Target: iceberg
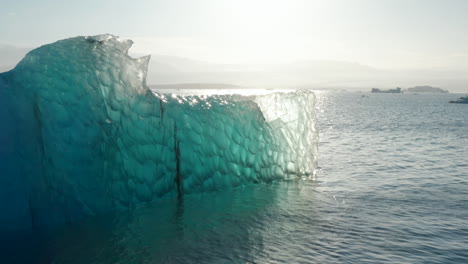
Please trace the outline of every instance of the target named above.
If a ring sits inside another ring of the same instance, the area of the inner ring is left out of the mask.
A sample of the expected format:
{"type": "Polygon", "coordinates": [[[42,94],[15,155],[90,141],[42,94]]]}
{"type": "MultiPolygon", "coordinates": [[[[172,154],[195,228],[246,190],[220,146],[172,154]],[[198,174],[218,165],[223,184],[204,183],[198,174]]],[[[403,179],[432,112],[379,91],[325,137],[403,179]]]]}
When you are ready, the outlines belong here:
{"type": "Polygon", "coordinates": [[[11,71],[0,74],[0,120],[2,127],[0,134],[0,230],[25,229],[67,223],[89,216],[117,210],[127,210],[162,197],[180,197],[186,194],[219,190],[255,183],[265,183],[277,180],[299,179],[313,175],[317,166],[317,136],[314,93],[307,91],[244,96],[240,95],[180,95],[151,91],[146,85],[147,66],[150,57],[132,58],[127,53],[133,42],[108,34],[95,36],[70,38],[40,47],[32,51],[11,71]]]}

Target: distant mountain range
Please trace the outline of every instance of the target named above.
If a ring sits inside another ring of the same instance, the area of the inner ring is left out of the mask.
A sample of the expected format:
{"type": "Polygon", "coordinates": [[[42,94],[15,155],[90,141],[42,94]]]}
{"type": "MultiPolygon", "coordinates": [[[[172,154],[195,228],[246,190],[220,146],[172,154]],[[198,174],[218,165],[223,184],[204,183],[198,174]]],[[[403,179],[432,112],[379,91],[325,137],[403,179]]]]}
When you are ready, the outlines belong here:
{"type": "MultiPolygon", "coordinates": [[[[147,80],[148,85],[159,85],[188,84],[197,86],[197,84],[213,84],[213,87],[219,84],[227,84],[245,87],[264,88],[296,88],[319,89],[343,89],[368,90],[372,87],[381,87],[385,89],[397,86],[404,87],[410,87],[422,83],[428,83],[455,91],[468,92],[468,73],[462,70],[391,70],[379,69],[353,62],[339,61],[298,61],[289,63],[267,64],[228,64],[214,63],[174,56],[152,55],[149,65],[147,80]]],[[[0,72],[8,71],[16,65],[30,49],[26,48],[21,48],[5,45],[0,45],[0,72]]],[[[130,54],[135,57],[145,54],[130,54]]]]}
{"type": "Polygon", "coordinates": [[[423,86],[416,86],[411,88],[403,89],[399,87],[397,87],[393,89],[386,89],[372,88],[371,91],[373,93],[402,93],[406,92],[419,93],[449,93],[449,91],[437,87],[427,86],[429,85],[425,85],[423,86]]]}
{"type": "Polygon", "coordinates": [[[28,52],[32,49],[30,48],[23,48],[17,47],[10,45],[4,45],[0,44],[0,72],[8,71],[14,67],[26,54],[28,52]]]}
{"type": "Polygon", "coordinates": [[[434,87],[426,85],[424,86],[417,86],[410,88],[407,89],[407,92],[418,92],[437,93],[448,93],[448,90],[445,90],[438,87],[434,87]]]}
{"type": "Polygon", "coordinates": [[[184,83],[180,84],[167,84],[153,85],[149,85],[149,88],[154,89],[207,89],[235,89],[246,88],[244,87],[230,84],[214,83],[184,83]]]}

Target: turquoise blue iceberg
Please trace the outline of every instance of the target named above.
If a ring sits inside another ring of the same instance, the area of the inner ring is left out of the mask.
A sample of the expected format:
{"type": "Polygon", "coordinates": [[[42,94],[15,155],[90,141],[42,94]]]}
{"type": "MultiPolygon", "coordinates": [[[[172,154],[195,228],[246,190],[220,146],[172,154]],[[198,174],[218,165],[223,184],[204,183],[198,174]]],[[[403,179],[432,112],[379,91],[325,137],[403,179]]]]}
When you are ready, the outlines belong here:
{"type": "Polygon", "coordinates": [[[315,96],[307,91],[244,96],[236,95],[189,96],[161,93],[148,89],[145,81],[149,56],[134,59],[127,54],[133,42],[109,35],[65,39],[33,50],[11,71],[0,74],[0,120],[2,127],[0,134],[0,231],[54,225],[78,220],[88,216],[118,210],[127,210],[162,197],[176,197],[197,192],[215,191],[249,184],[303,178],[313,175],[317,166],[317,134],[315,112],[315,96]]]}

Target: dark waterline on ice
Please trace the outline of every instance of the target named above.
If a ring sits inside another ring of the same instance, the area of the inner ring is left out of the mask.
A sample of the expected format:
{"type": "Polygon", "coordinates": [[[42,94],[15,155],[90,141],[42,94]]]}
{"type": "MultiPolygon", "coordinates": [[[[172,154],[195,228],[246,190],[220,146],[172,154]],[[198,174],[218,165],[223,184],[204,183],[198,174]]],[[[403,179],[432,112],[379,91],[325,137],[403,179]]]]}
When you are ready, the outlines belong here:
{"type": "Polygon", "coordinates": [[[2,263],[468,263],[468,225],[468,106],[447,104],[454,94],[371,94],[367,97],[361,97],[362,93],[340,92],[319,92],[317,105],[320,131],[319,159],[320,169],[317,180],[284,182],[258,185],[212,193],[186,195],[183,199],[163,199],[130,214],[103,216],[50,232],[37,232],[33,234],[2,234],[2,263]]]}

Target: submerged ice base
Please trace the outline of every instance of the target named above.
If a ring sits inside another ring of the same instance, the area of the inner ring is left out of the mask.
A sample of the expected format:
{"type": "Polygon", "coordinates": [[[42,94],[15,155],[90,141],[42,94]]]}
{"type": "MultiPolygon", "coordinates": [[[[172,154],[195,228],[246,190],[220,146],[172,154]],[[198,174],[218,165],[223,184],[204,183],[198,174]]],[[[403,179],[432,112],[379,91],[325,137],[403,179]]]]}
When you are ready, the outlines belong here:
{"type": "Polygon", "coordinates": [[[108,34],[91,37],[75,37],[44,46],[30,52],[12,71],[0,74],[0,121],[3,125],[0,134],[0,230],[58,224],[109,211],[130,208],[160,197],[215,190],[255,183],[312,176],[316,168],[317,138],[314,95],[307,91],[247,96],[233,95],[187,96],[160,93],[148,89],[145,82],[149,56],[135,59],[128,56],[127,52],[133,43],[108,34]]]}

